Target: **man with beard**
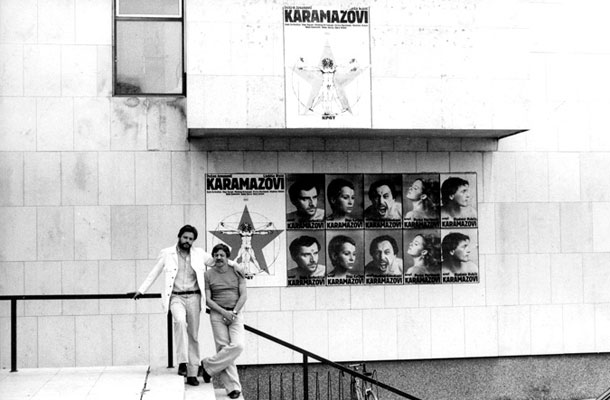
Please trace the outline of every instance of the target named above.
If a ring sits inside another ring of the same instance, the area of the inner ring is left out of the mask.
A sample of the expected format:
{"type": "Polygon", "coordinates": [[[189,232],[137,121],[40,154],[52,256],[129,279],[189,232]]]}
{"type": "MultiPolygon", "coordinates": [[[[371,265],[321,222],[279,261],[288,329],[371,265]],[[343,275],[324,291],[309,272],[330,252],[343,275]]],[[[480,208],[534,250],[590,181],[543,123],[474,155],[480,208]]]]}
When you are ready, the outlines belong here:
{"type": "Polygon", "coordinates": [[[403,260],[398,257],[398,246],[396,241],[392,236],[386,235],[375,237],[371,242],[369,252],[373,259],[365,267],[365,274],[368,276],[402,275],[403,269],[403,260]]]}
{"type": "Polygon", "coordinates": [[[368,192],[368,196],[372,204],[366,208],[364,215],[366,220],[398,220],[402,219],[402,207],[401,203],[396,201],[396,192],[393,183],[388,180],[379,180],[371,184],[368,192]]]}
{"type": "Polygon", "coordinates": [[[195,227],[186,224],[179,231],[177,244],[161,250],[155,265],[133,297],[134,301],[147,291],[162,272],[164,272],[165,278],[163,287],[162,302],[163,310],[167,313],[170,309],[173,319],[173,333],[175,341],[176,357],[179,364],[178,374],[187,377],[186,383],[195,386],[199,384],[197,378],[200,360],[198,337],[202,299],[201,291],[204,287],[204,274],[206,265],[210,266],[214,265],[214,258],[202,249],[192,247],[193,242],[197,239],[198,233],[195,227]]]}
{"type": "Polygon", "coordinates": [[[320,244],[315,237],[307,236],[301,236],[290,242],[289,249],[292,260],[296,263],[297,267],[287,270],[287,276],[289,280],[294,279],[323,278],[325,275],[326,269],[325,265],[319,264],[319,258],[320,244]]]}
{"type": "Polygon", "coordinates": [[[311,221],[322,221],[325,213],[324,210],[317,207],[318,202],[319,190],[317,185],[313,178],[309,176],[302,177],[299,177],[290,187],[288,191],[290,201],[297,210],[287,214],[287,221],[301,223],[311,221]]]}

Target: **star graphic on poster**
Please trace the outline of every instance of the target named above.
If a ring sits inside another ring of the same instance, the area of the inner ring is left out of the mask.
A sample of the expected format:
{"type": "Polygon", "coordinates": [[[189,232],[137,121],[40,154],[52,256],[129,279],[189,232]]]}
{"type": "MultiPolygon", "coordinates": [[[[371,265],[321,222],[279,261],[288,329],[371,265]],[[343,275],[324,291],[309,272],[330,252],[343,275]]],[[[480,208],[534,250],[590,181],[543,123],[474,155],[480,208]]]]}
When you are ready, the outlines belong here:
{"type": "Polygon", "coordinates": [[[233,260],[238,263],[243,267],[246,274],[254,275],[256,272],[263,271],[269,274],[269,267],[262,251],[265,247],[281,234],[282,230],[273,229],[273,223],[269,222],[261,227],[256,227],[252,218],[246,205],[236,228],[228,227],[223,221],[219,224],[221,229],[212,231],[210,233],[229,245],[232,250],[239,249],[236,256],[233,260]]]}
{"type": "Polygon", "coordinates": [[[345,112],[352,112],[352,106],[346,94],[345,88],[359,76],[366,68],[358,65],[356,59],[352,58],[347,65],[337,65],[331,48],[328,41],[322,51],[318,64],[308,66],[302,56],[297,62],[294,68],[294,72],[300,77],[309,83],[310,87],[309,98],[304,103],[299,97],[299,101],[309,110],[322,112],[324,118],[328,118],[333,119],[335,115],[345,112]]]}

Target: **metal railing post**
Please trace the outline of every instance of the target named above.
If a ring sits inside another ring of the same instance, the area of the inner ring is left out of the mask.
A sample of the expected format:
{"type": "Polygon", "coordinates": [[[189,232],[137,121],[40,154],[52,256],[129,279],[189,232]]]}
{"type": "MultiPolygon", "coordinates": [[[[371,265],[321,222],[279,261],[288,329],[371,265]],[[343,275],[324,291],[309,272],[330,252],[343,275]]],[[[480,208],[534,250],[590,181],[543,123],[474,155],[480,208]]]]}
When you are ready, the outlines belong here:
{"type": "Polygon", "coordinates": [[[173,323],[171,311],[168,310],[167,319],[167,348],[168,364],[168,368],[173,368],[173,323]]]}
{"type": "Polygon", "coordinates": [[[304,400],[308,400],[309,399],[308,380],[308,356],[305,354],[303,354],[303,395],[304,400]]]}
{"type": "Polygon", "coordinates": [[[17,308],[16,310],[17,299],[11,299],[11,359],[11,372],[17,372],[17,308]]]}

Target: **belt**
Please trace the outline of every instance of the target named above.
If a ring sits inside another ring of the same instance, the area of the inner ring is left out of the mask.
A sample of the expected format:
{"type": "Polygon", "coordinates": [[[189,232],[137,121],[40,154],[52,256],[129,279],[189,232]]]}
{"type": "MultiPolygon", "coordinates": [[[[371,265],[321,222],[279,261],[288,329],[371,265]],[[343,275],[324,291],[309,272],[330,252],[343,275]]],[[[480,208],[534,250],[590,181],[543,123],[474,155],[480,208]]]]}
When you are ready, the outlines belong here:
{"type": "Polygon", "coordinates": [[[176,292],[172,292],[173,295],[184,295],[197,294],[201,294],[201,291],[199,290],[196,290],[192,291],[188,291],[176,292]]]}

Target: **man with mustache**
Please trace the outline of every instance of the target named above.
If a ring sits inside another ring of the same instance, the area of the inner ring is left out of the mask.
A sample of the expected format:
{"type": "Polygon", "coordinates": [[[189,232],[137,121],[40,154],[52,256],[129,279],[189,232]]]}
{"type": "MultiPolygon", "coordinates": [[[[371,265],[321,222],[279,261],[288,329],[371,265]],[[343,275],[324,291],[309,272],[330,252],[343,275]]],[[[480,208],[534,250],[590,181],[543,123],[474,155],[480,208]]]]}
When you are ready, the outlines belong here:
{"type": "Polygon", "coordinates": [[[296,210],[287,214],[287,221],[301,223],[311,221],[322,221],[325,213],[324,210],[317,207],[319,193],[319,189],[313,177],[307,175],[298,178],[290,187],[288,191],[290,202],[295,206],[296,210]]]}
{"type": "Polygon", "coordinates": [[[368,196],[372,204],[366,208],[364,215],[366,220],[398,220],[402,219],[402,207],[401,203],[396,201],[396,192],[393,183],[388,180],[381,180],[371,183],[368,193],[368,196]]]}
{"type": "Polygon", "coordinates": [[[326,269],[325,265],[319,263],[319,258],[320,244],[315,237],[307,236],[301,236],[290,242],[289,249],[292,260],[296,263],[297,267],[287,270],[287,276],[289,280],[293,279],[322,278],[325,276],[326,269]]]}
{"type": "Polygon", "coordinates": [[[384,235],[374,238],[371,242],[369,252],[373,259],[365,267],[365,275],[370,276],[402,275],[403,269],[403,260],[398,257],[398,245],[395,239],[389,235],[384,235]]]}
{"type": "MultiPolygon", "coordinates": [[[[204,287],[204,273],[207,266],[214,266],[214,258],[202,249],[192,246],[198,235],[197,229],[190,225],[185,225],[178,231],[178,241],[176,245],[161,250],[155,265],[133,297],[135,301],[148,290],[163,271],[165,277],[162,298],[162,305],[165,312],[171,311],[173,319],[173,335],[175,340],[176,358],[179,364],[178,374],[187,377],[186,383],[195,386],[199,385],[197,378],[200,360],[199,345],[198,339],[200,318],[204,298],[201,291],[204,287]]],[[[236,263],[230,260],[229,265],[239,267],[236,263]]]]}

